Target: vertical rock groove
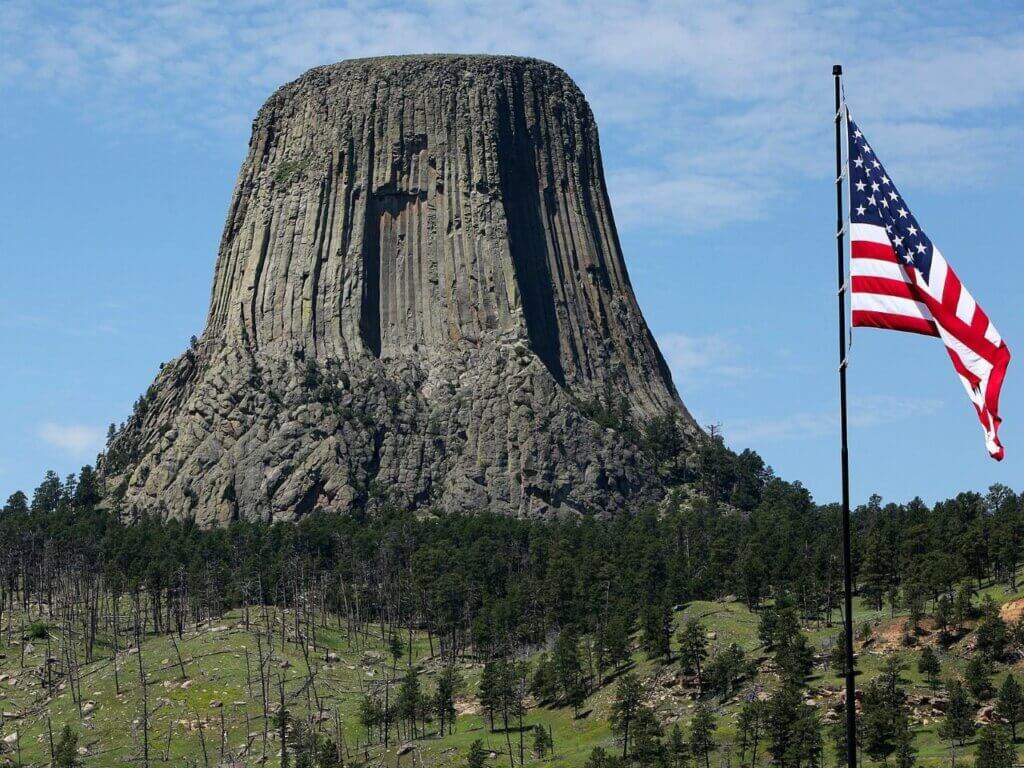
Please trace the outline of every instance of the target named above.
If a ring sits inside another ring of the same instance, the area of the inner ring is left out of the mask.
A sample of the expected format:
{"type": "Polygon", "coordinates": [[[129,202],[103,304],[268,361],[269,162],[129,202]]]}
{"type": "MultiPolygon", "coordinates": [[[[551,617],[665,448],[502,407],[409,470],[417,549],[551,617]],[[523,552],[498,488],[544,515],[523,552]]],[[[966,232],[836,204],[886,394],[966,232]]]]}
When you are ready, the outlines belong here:
{"type": "Polygon", "coordinates": [[[129,420],[104,463],[104,476],[123,498],[124,508],[219,523],[234,516],[291,519],[317,507],[344,511],[382,501],[447,510],[492,510],[515,515],[604,514],[645,504],[660,492],[656,473],[625,430],[599,428],[580,404],[610,395],[628,403],[632,423],[674,414],[693,444],[703,438],[678,396],[630,287],[604,181],[596,124],[583,95],[565,72],[546,62],[512,57],[437,55],[354,60],[311,70],[270,97],[257,116],[221,238],[206,329],[198,346],[164,367],[151,389],[146,408],[129,420]]]}

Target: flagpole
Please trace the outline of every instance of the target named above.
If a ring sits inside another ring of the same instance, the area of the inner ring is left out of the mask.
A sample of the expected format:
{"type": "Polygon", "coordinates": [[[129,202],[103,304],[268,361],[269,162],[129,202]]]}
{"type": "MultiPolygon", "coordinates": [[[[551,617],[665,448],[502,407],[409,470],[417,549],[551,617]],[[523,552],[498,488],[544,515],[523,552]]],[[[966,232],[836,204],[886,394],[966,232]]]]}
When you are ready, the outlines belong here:
{"type": "Polygon", "coordinates": [[[842,494],[842,525],[844,580],[845,685],[846,695],[847,768],[857,768],[855,677],[853,641],[852,572],[848,447],[846,358],[846,323],[845,222],[843,203],[842,130],[843,122],[841,84],[842,66],[837,64],[833,66],[835,93],[836,202],[837,206],[836,233],[837,246],[839,358],[842,494]]]}

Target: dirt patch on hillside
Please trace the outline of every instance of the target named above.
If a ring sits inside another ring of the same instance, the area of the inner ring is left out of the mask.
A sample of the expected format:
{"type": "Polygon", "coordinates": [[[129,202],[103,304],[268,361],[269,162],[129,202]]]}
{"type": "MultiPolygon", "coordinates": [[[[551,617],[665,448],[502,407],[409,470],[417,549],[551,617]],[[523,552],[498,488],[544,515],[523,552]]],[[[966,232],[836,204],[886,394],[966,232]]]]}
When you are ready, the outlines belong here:
{"type": "Polygon", "coordinates": [[[455,708],[458,715],[475,715],[483,713],[483,709],[478,698],[470,695],[457,697],[454,703],[455,708]]]}
{"type": "Polygon", "coordinates": [[[863,645],[863,649],[869,653],[886,654],[924,645],[934,645],[937,641],[934,624],[930,617],[922,618],[918,625],[918,632],[913,638],[914,642],[909,645],[905,641],[908,633],[908,620],[904,617],[880,623],[872,628],[872,639],[863,645]]]}
{"type": "Polygon", "coordinates": [[[1001,605],[1000,610],[1000,617],[1008,623],[1015,623],[1019,621],[1024,613],[1024,598],[1009,601],[1001,605]]]}

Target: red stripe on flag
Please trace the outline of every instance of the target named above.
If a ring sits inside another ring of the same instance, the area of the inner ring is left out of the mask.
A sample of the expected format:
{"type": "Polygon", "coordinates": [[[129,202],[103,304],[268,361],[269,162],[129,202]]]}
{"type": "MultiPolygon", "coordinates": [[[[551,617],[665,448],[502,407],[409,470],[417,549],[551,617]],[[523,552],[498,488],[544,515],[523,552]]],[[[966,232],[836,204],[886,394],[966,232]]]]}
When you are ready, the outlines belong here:
{"type": "Polygon", "coordinates": [[[961,293],[961,283],[951,268],[947,272],[942,294],[942,303],[955,314],[961,293]]]}
{"type": "Polygon", "coordinates": [[[975,309],[971,324],[972,329],[979,333],[984,334],[988,327],[989,321],[987,316],[979,305],[975,302],[975,309]]]}
{"type": "Polygon", "coordinates": [[[907,283],[887,278],[872,276],[853,276],[851,282],[853,293],[878,294],[904,298],[915,301],[919,301],[919,295],[915,287],[907,283]]]}
{"type": "Polygon", "coordinates": [[[869,241],[855,241],[851,241],[851,254],[853,258],[864,258],[882,260],[895,263],[899,263],[895,253],[891,245],[885,245],[869,241]]]}
{"type": "Polygon", "coordinates": [[[870,327],[915,333],[930,336],[939,336],[935,323],[924,319],[869,310],[853,310],[852,315],[852,326],[870,327]]]}
{"type": "Polygon", "coordinates": [[[985,399],[986,406],[991,422],[991,428],[995,436],[994,440],[997,446],[997,451],[991,454],[997,461],[1001,461],[1005,454],[1003,447],[998,438],[998,430],[1002,421],[998,413],[999,396],[1011,355],[1008,348],[1005,344],[998,347],[998,356],[989,378],[985,399]]]}

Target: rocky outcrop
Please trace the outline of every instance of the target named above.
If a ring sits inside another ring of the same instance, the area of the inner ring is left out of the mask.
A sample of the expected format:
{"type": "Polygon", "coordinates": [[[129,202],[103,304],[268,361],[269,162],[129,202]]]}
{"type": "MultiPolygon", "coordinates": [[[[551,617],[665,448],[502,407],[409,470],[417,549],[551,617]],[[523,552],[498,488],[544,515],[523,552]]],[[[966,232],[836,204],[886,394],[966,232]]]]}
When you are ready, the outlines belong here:
{"type": "Polygon", "coordinates": [[[587,403],[602,401],[636,424],[656,416],[675,415],[691,442],[701,434],[683,406],[631,291],[605,187],[596,126],[583,94],[562,70],[538,60],[486,56],[416,56],[357,60],[314,69],[277,91],[259,111],[229,211],[218,257],[206,331],[193,349],[165,366],[108,452],[102,472],[124,508],[217,523],[240,517],[290,519],[316,508],[347,510],[386,502],[445,510],[492,510],[510,514],[607,513],[647,503],[660,491],[652,468],[625,431],[597,424],[587,403]]]}

